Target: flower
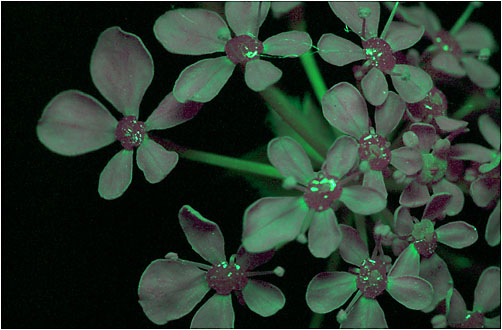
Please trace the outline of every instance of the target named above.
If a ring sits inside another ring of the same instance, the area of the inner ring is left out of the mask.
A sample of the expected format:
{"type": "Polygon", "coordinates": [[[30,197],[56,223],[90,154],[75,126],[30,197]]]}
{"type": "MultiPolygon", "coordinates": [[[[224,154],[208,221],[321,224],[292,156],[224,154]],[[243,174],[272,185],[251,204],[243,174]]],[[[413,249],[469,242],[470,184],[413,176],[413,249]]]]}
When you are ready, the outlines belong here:
{"type": "Polygon", "coordinates": [[[359,2],[328,2],[335,15],[339,18],[353,31],[361,37],[363,49],[350,41],[330,33],[324,34],[320,39],[318,44],[320,57],[329,63],[338,66],[343,66],[358,60],[366,60],[363,66],[367,72],[361,82],[361,87],[364,95],[370,104],[377,106],[382,105],[388,97],[388,85],[384,74],[390,74],[395,89],[405,102],[411,103],[421,101],[433,86],[431,78],[424,70],[411,65],[397,64],[393,53],[410,47],[420,40],[424,31],[422,27],[418,28],[406,23],[398,22],[391,22],[386,35],[377,36],[380,13],[380,5],[377,1],[364,3],[364,8],[359,2]]]}
{"type": "Polygon", "coordinates": [[[317,274],[310,282],[307,289],[306,298],[307,303],[311,310],[317,313],[328,313],[340,307],[357,291],[349,306],[337,317],[342,328],[387,328],[385,316],[376,298],[386,291],[397,301],[406,307],[415,310],[419,310],[429,305],[432,299],[433,291],[431,284],[419,276],[419,255],[412,244],[403,251],[391,267],[387,256],[383,255],[381,244],[377,242],[372,256],[370,257],[366,246],[355,229],[345,225],[340,225],[343,233],[343,240],[339,250],[343,260],[359,268],[354,269],[350,272],[325,272],[317,274]]]}
{"type": "Polygon", "coordinates": [[[446,317],[449,326],[456,328],[500,328],[500,315],[493,318],[488,318],[484,315],[490,312],[500,306],[500,268],[492,266],[485,269],[479,278],[474,293],[474,301],[472,311],[468,311],[465,303],[459,292],[455,288],[451,288],[449,296],[446,301],[447,305],[447,310],[446,317]]]}
{"type": "Polygon", "coordinates": [[[37,126],[37,134],[40,141],[53,152],[69,156],[79,155],[102,148],[117,140],[121,142],[123,149],[112,158],[100,174],[98,192],[103,199],[114,199],[120,197],[127,189],[132,179],[133,148],[138,148],[136,161],[139,168],[143,171],[148,182],[157,183],[164,179],[177,164],[178,156],[176,152],[168,151],[148,137],[147,132],[154,129],[163,129],[178,125],[194,117],[200,109],[200,105],[193,102],[182,104],[178,103],[170,92],[145,122],[138,121],[139,105],[145,92],[153,79],[153,62],[150,54],[138,36],[125,32],[118,27],[112,27],[101,33],[92,55],[90,68],[92,80],[99,91],[124,117],[118,122],[100,102],[88,94],[75,90],[68,90],[60,93],[51,100],[44,110],[37,126]]]}
{"type": "Polygon", "coordinates": [[[348,186],[344,185],[358,172],[350,173],[357,159],[357,142],[350,136],[341,136],[333,143],[319,172],[314,172],[310,161],[300,144],[290,137],[279,137],[270,141],[267,150],[269,161],[283,176],[294,181],[290,186],[300,190],[303,194],[297,197],[268,197],[259,199],[247,208],[244,215],[243,234],[243,245],[248,251],[255,252],[267,251],[297,238],[301,241],[305,241],[305,233],[308,229],[308,248],[314,256],[320,258],[326,258],[339,247],[342,238],[335,213],[331,206],[337,200],[341,201],[353,212],[366,215],[376,213],[385,208],[386,204],[386,199],[374,189],[357,185],[348,186]]]}
{"type": "Polygon", "coordinates": [[[357,89],[347,82],[342,82],[335,85],[325,93],[322,99],[322,107],[323,115],[330,124],[342,132],[358,139],[358,152],[364,173],[363,186],[375,188],[387,198],[387,192],[382,171],[386,169],[391,160],[390,143],[384,138],[394,130],[401,120],[406,106],[403,100],[394,92],[390,92],[386,100],[381,106],[377,106],[375,110],[375,124],[376,130],[372,127],[368,114],[366,102],[357,89]]]}
{"type": "Polygon", "coordinates": [[[426,65],[426,70],[435,76],[435,70],[455,78],[460,78],[467,75],[473,83],[482,88],[494,88],[500,83],[500,75],[492,68],[484,62],[495,50],[497,46],[494,38],[492,32],[482,25],[477,23],[468,23],[458,30],[448,32],[442,29],[439,19],[434,12],[424,7],[419,6],[407,7],[402,6],[399,10],[403,14],[403,18],[411,24],[420,25],[425,27],[425,36],[430,39],[433,43],[425,52],[423,58],[426,65]]]}
{"type": "Polygon", "coordinates": [[[212,265],[211,266],[181,259],[174,253],[168,253],[165,259],[159,259],[152,262],[142,274],[138,288],[139,302],[148,318],[157,325],[162,325],[172,320],[178,319],[191,312],[211,288],[216,293],[200,307],[193,317],[190,328],[234,328],[234,313],[232,305],[231,292],[236,293],[252,311],[264,317],[272,316],[285,305],[285,299],[280,289],[267,282],[251,279],[252,276],[272,274],[283,276],[284,270],[279,266],[272,272],[249,272],[254,268],[266,262],[273,256],[274,252],[270,251],[259,254],[252,254],[241,248],[227,263],[224,250],[224,240],[221,232],[217,224],[205,218],[199,213],[189,206],[185,205],[180,209],[179,218],[180,224],[193,250],[212,265]]]}
{"type": "Polygon", "coordinates": [[[225,56],[200,60],[184,69],[175,83],[174,94],[178,101],[183,102],[190,100],[200,102],[209,102],[218,94],[230,77],[237,63],[244,66],[246,84],[254,91],[262,91],[279,80],[283,72],[271,63],[260,59],[261,54],[265,54],[286,57],[297,57],[308,51],[311,47],[312,43],[310,36],[306,32],[293,31],[281,33],[271,37],[262,42],[257,39],[259,30],[267,15],[270,7],[270,2],[239,2],[225,3],[225,14],[229,25],[215,12],[202,9],[179,9],[168,11],[157,19],[154,27],[154,31],[157,38],[168,51],[176,54],[197,55],[225,52],[225,56]],[[229,26],[236,35],[232,38],[229,26]]]}

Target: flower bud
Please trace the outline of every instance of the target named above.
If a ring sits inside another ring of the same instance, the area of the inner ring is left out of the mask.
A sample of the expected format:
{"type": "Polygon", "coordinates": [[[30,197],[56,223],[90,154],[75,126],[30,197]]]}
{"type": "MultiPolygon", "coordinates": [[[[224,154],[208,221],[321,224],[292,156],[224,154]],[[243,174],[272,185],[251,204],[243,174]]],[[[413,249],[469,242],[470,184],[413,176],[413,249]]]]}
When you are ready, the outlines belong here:
{"type": "Polygon", "coordinates": [[[337,314],[336,318],[338,323],[341,324],[345,321],[348,317],[347,313],[342,309],[341,308],[337,314]]]}
{"type": "Polygon", "coordinates": [[[282,267],[279,266],[275,268],[273,272],[275,272],[273,273],[279,277],[283,277],[285,272],[285,269],[282,267]]]}
{"type": "Polygon", "coordinates": [[[282,183],[282,187],[287,190],[290,190],[294,188],[297,184],[297,183],[296,179],[292,176],[289,176],[285,178],[282,183]]]}

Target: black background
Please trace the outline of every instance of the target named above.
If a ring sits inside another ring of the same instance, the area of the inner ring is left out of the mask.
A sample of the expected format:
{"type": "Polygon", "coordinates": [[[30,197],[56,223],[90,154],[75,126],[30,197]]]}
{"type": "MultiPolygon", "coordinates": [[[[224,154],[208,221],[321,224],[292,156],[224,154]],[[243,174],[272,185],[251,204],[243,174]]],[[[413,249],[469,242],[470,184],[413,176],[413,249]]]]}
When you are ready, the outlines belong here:
{"type": "MultiPolygon", "coordinates": [[[[203,57],[169,54],[155,38],[152,30],[155,20],[167,10],[182,7],[194,7],[195,3],[122,3],[3,3],[2,8],[2,243],[2,328],[137,328],[156,327],[144,315],[137,301],[137,287],[141,274],[150,262],[173,250],[187,260],[202,261],[191,249],[178,223],[177,214],[182,205],[189,204],[207,218],[218,223],[225,237],[227,257],[239,247],[244,209],[262,196],[249,182],[222,169],[181,159],[171,174],[159,184],[149,185],[135,165],[132,184],[123,196],[113,201],[102,200],[97,192],[99,174],[110,159],[121,147],[117,143],[95,152],[76,157],[65,157],[50,152],[36,139],[35,128],[45,106],[58,93],[67,89],[78,89],[95,96],[118,118],[118,112],[104,100],[92,83],[89,71],[89,60],[99,34],[110,26],[118,26],[141,37],[154,60],[155,77],[141,104],[140,120],[145,120],[170,90],[182,69],[203,57]]],[[[186,146],[236,157],[266,145],[274,135],[264,124],[267,110],[259,96],[246,87],[241,73],[237,69],[220,94],[191,121],[159,134],[186,146]]],[[[271,318],[262,318],[233,301],[236,317],[235,326],[241,328],[308,328],[312,315],[305,302],[305,289],[312,277],[325,269],[327,261],[313,258],[306,247],[292,242],[261,269],[271,269],[280,264],[287,270],[283,278],[270,277],[265,279],[280,287],[287,299],[284,309],[271,318]]],[[[478,227],[480,239],[473,247],[457,251],[441,247],[438,253],[446,258],[451,253],[468,259],[472,266],[451,268],[455,283],[470,308],[477,279],[485,267],[500,264],[500,247],[490,248],[484,240],[484,228],[489,211],[478,209],[467,196],[464,212],[450,220],[464,220],[478,227]]],[[[316,2],[305,6],[309,32],[315,45],[322,34],[329,32],[349,37],[326,3],[316,2]]],[[[407,309],[385,294],[379,300],[390,327],[413,328],[430,327],[430,315],[407,309]]],[[[278,86],[292,95],[302,96],[310,87],[298,59],[271,60],[285,72],[278,86]]],[[[474,12],[471,19],[491,27],[500,45],[500,2],[490,2],[474,12]]],[[[468,3],[427,3],[441,17],[443,26],[449,29],[468,3]]],[[[349,66],[340,70],[316,57],[328,87],[340,81],[354,82],[349,66]]],[[[261,40],[288,29],[286,19],[276,20],[270,14],[260,31],[261,40]]],[[[448,96],[450,110],[458,109],[466,95],[452,91],[448,96]]],[[[474,117],[469,135],[463,139],[486,145],[477,133],[474,117]]],[[[166,327],[187,328],[193,312],[182,319],[168,323],[166,327]]],[[[338,327],[334,312],[324,318],[323,327],[338,327]]],[[[500,73],[500,53],[496,52],[490,61],[500,73]]],[[[389,195],[389,208],[394,211],[398,195],[389,195]]],[[[380,29],[390,13],[382,9],[380,29]]],[[[339,270],[346,271],[346,265],[342,262],[339,270]]]]}

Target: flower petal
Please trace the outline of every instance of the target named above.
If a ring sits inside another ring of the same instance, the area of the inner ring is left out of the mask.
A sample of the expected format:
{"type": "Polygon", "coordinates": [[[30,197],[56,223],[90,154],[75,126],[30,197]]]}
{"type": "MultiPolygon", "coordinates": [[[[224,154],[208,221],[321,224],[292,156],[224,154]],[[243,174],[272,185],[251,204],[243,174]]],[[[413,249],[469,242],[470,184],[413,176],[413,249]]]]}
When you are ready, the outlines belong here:
{"type": "Polygon", "coordinates": [[[330,312],[342,306],[352,295],[357,290],[356,283],[356,275],[346,272],[323,272],[316,275],[310,282],[307,287],[306,298],[307,304],[313,312],[322,314],[330,312]]]}
{"type": "Polygon", "coordinates": [[[363,296],[354,304],[352,311],[348,315],[346,320],[341,323],[341,328],[357,329],[370,328],[389,328],[386,322],[384,313],[377,300],[375,299],[370,299],[363,296]]]}
{"type": "Polygon", "coordinates": [[[184,205],[180,210],[178,215],[180,224],[193,250],[213,265],[226,260],[224,249],[224,239],[219,226],[215,223],[205,218],[198,212],[188,205],[184,205]]]}
{"type": "Polygon", "coordinates": [[[479,129],[485,140],[496,150],[500,150],[501,142],[501,129],[493,120],[488,114],[482,114],[478,119],[478,123],[479,129]]]}
{"type": "Polygon", "coordinates": [[[464,194],[459,187],[455,184],[450,182],[444,178],[442,180],[432,185],[433,190],[434,194],[443,193],[448,193],[452,196],[446,208],[446,215],[451,216],[457,215],[463,208],[465,199],[464,194]]]}
{"type": "Polygon", "coordinates": [[[500,179],[491,178],[487,177],[488,178],[479,178],[472,182],[470,188],[470,193],[476,205],[480,207],[485,207],[489,205],[497,196],[500,196],[500,179]]]}
{"type": "Polygon", "coordinates": [[[391,47],[392,51],[395,52],[409,48],[416,44],[422,37],[425,30],[423,26],[414,26],[407,23],[394,21],[390,24],[385,40],[391,47]]]}
{"type": "Polygon", "coordinates": [[[344,187],[341,194],[340,199],[351,211],[358,214],[367,215],[377,213],[383,210],[386,206],[386,200],[382,194],[375,190],[371,188],[355,185],[354,186],[344,187]]]}
{"type": "Polygon", "coordinates": [[[236,257],[236,264],[240,265],[243,271],[251,270],[269,261],[275,254],[275,250],[270,250],[265,252],[259,253],[251,253],[246,250],[242,245],[238,251],[236,257]]]}
{"type": "Polygon", "coordinates": [[[132,180],[132,171],[133,151],[122,149],[124,150],[118,152],[107,164],[100,175],[99,180],[98,192],[102,198],[110,200],[118,198],[126,191],[132,180]]]}
{"type": "Polygon", "coordinates": [[[421,155],[418,151],[413,148],[405,147],[400,147],[402,148],[395,149],[391,151],[391,164],[406,175],[411,175],[415,174],[422,169],[423,164],[421,155]]]}
{"type": "Polygon", "coordinates": [[[451,297],[447,301],[447,319],[449,324],[456,324],[464,322],[467,314],[466,304],[465,304],[464,300],[458,291],[453,287],[451,297]]]}
{"type": "Polygon", "coordinates": [[[441,30],[441,25],[438,17],[433,11],[428,8],[421,6],[412,6],[408,7],[399,5],[398,9],[398,13],[402,14],[403,18],[408,22],[415,25],[419,26],[423,25],[425,28],[425,32],[432,38],[437,32],[441,30]]]}
{"type": "Polygon", "coordinates": [[[439,302],[447,297],[448,291],[453,288],[453,280],[446,264],[444,260],[439,257],[435,252],[433,255],[428,258],[422,258],[420,265],[420,274],[419,276],[427,281],[432,285],[434,289],[432,303],[421,311],[428,313],[432,311],[437,306],[439,302]]]}
{"type": "Polygon", "coordinates": [[[249,308],[254,312],[263,317],[268,317],[273,315],[283,308],[285,303],[285,297],[279,288],[265,281],[249,279],[247,284],[242,291],[244,300],[249,308]]]}
{"type": "Polygon", "coordinates": [[[327,173],[338,178],[341,178],[350,171],[355,164],[357,160],[358,154],[358,143],[352,137],[348,136],[341,136],[335,140],[335,141],[328,151],[325,162],[321,168],[327,173]]]}
{"type": "Polygon", "coordinates": [[[324,116],[332,126],[349,135],[359,138],[364,134],[369,132],[369,120],[367,106],[365,100],[356,88],[352,85],[346,82],[342,82],[335,85],[326,92],[322,99],[322,108],[324,116]]]}
{"type": "Polygon", "coordinates": [[[307,52],[311,49],[312,45],[312,40],[308,33],[299,31],[289,31],[287,32],[283,32],[268,38],[263,42],[264,50],[264,54],[289,57],[298,57],[303,54],[307,52]]]}
{"type": "Polygon", "coordinates": [[[459,60],[455,56],[450,53],[442,52],[433,56],[431,63],[432,67],[450,75],[457,78],[464,77],[466,73],[465,69],[461,66],[459,60]]]}
{"type": "Polygon", "coordinates": [[[450,148],[449,156],[454,159],[469,160],[478,162],[483,163],[490,162],[492,158],[492,151],[485,147],[476,144],[470,143],[457,143],[450,148]]]}
{"type": "Polygon", "coordinates": [[[311,163],[306,153],[299,143],[292,138],[287,136],[275,138],[269,142],[267,149],[267,153],[269,161],[283,176],[287,177],[291,176],[295,178],[298,183],[305,185],[314,177],[314,174],[311,163]]]}
{"type": "Polygon", "coordinates": [[[446,210],[453,196],[449,193],[436,193],[431,196],[425,207],[422,217],[422,219],[427,219],[433,221],[444,216],[446,210]]]}
{"type": "Polygon", "coordinates": [[[420,68],[408,65],[396,64],[391,77],[395,89],[405,102],[410,103],[415,103],[424,99],[433,86],[432,80],[428,73],[420,68]]]}
{"type": "Polygon", "coordinates": [[[399,201],[400,205],[401,205],[413,208],[414,207],[419,207],[425,205],[428,201],[430,197],[427,186],[420,184],[416,181],[412,181],[401,193],[399,201]]]}
{"type": "Polygon", "coordinates": [[[146,138],[138,149],[136,159],[138,167],[143,171],[146,179],[150,183],[157,183],[163,180],[175,167],[179,158],[177,153],[173,151],[168,151],[160,145],[148,138],[146,138]]]}
{"type": "Polygon", "coordinates": [[[321,258],[327,258],[338,248],[342,240],[342,234],[338,224],[336,216],[333,210],[330,208],[322,212],[315,212],[308,233],[308,247],[314,257],[321,258]]]}
{"type": "Polygon", "coordinates": [[[53,152],[64,155],[71,156],[83,154],[92,151],[96,150],[108,145],[116,140],[114,132],[117,125],[117,121],[102,104],[91,96],[75,90],[69,90],[59,94],[51,100],[44,110],[40,119],[37,125],[37,135],[40,142],[53,152]]]}
{"type": "Polygon", "coordinates": [[[279,81],[282,76],[282,71],[270,62],[258,59],[250,61],[246,64],[245,71],[245,81],[249,88],[254,91],[258,92],[262,91],[268,87],[279,81]]]}
{"type": "Polygon", "coordinates": [[[473,83],[482,88],[488,89],[496,87],[500,82],[500,74],[495,71],[492,67],[483,62],[471,57],[462,57],[461,61],[466,72],[468,76],[472,81],[473,83]]]}
{"type": "Polygon", "coordinates": [[[401,97],[392,91],[389,91],[388,95],[385,101],[382,105],[375,108],[375,120],[376,132],[382,136],[386,136],[395,129],[400,122],[402,118],[406,108],[406,104],[401,97]]]}
{"type": "Polygon", "coordinates": [[[250,34],[255,37],[257,37],[260,26],[262,25],[267,15],[270,8],[270,2],[245,2],[238,1],[234,2],[225,2],[225,14],[229,25],[235,34],[236,36],[250,34]]]}
{"type": "Polygon", "coordinates": [[[325,61],[333,65],[340,66],[344,66],[353,62],[360,60],[365,59],[365,56],[361,47],[350,41],[346,39],[342,38],[330,33],[322,35],[318,43],[319,53],[320,57],[325,61]]]}
{"type": "Polygon", "coordinates": [[[222,295],[214,294],[211,298],[204,303],[195,314],[190,324],[190,328],[233,328],[235,317],[232,305],[231,295],[222,295]]]}
{"type": "Polygon", "coordinates": [[[500,283],[501,275],[500,268],[492,266],[485,269],[478,280],[474,293],[474,297],[473,310],[482,313],[486,313],[490,312],[501,305],[501,299],[500,292],[501,292],[500,283]]]}
{"type": "Polygon", "coordinates": [[[418,276],[420,268],[420,256],[415,247],[414,244],[410,244],[409,246],[404,249],[394,263],[388,274],[389,278],[391,277],[414,276],[418,276]]]}
{"type": "Polygon", "coordinates": [[[406,307],[413,310],[419,310],[427,307],[431,304],[433,296],[433,289],[431,284],[425,280],[417,276],[402,276],[400,277],[392,277],[388,279],[387,291],[394,299],[406,307]]]}
{"type": "Polygon", "coordinates": [[[497,316],[492,318],[489,318],[485,317],[484,320],[484,325],[486,328],[490,328],[497,329],[501,328],[501,322],[500,315],[497,316]]]}
{"type": "Polygon", "coordinates": [[[358,231],[352,227],[341,224],[340,228],[342,232],[342,242],[339,248],[340,255],[344,261],[353,265],[360,267],[363,261],[369,257],[368,248],[362,240],[358,231]]]}
{"type": "Polygon", "coordinates": [[[296,6],[302,7],[302,2],[298,1],[271,1],[271,10],[274,17],[274,18],[278,19],[282,16],[293,10],[296,6]]]}
{"type": "Polygon", "coordinates": [[[371,188],[377,191],[386,199],[388,195],[382,171],[378,171],[372,170],[371,169],[363,174],[363,187],[366,187],[371,188]]]}
{"type": "Polygon", "coordinates": [[[500,203],[501,205],[500,199],[496,206],[490,215],[487,224],[485,232],[485,239],[489,246],[495,246],[500,244],[501,236],[500,237],[501,227],[500,223],[501,221],[501,208],[500,203]]]}
{"type": "Polygon", "coordinates": [[[492,32],[488,28],[478,23],[467,22],[454,36],[455,40],[458,42],[463,52],[478,51],[484,48],[487,48],[491,50],[496,50],[497,44],[492,32]]]}
{"type": "Polygon", "coordinates": [[[223,52],[225,47],[226,41],[231,39],[230,31],[224,20],[215,12],[203,9],[195,8],[188,9],[183,8],[168,11],[157,19],[154,26],[154,32],[156,37],[167,51],[173,53],[191,55],[197,55],[208,54],[216,52],[223,52]]]}
{"type": "Polygon", "coordinates": [[[436,135],[436,131],[433,125],[422,123],[416,123],[411,125],[410,130],[411,132],[415,133],[418,138],[418,147],[421,151],[428,152],[431,150],[437,139],[436,135]]]}
{"type": "Polygon", "coordinates": [[[377,37],[380,14],[380,6],[379,2],[366,2],[362,3],[354,2],[341,2],[336,1],[332,2],[328,2],[335,15],[354,32],[362,37],[362,25],[363,20],[359,16],[359,8],[363,7],[370,8],[371,13],[367,19],[366,17],[366,29],[365,38],[377,37]]]}
{"type": "Polygon", "coordinates": [[[308,212],[308,208],[301,197],[270,197],[260,199],[247,208],[244,215],[243,234],[243,244],[246,249],[251,252],[261,252],[269,250],[280,244],[294,240],[299,235],[302,224],[308,212]]]}
{"type": "Polygon", "coordinates": [[[192,311],[195,306],[199,303],[209,290],[205,276],[205,272],[192,265],[183,264],[177,261],[160,259],[152,262],[142,274],[138,288],[139,302],[149,320],[158,325],[164,325],[169,321],[179,319],[192,311]]]}
{"type": "Polygon", "coordinates": [[[383,104],[387,98],[388,92],[388,87],[386,79],[384,75],[380,70],[376,68],[372,68],[363,78],[361,81],[361,86],[364,96],[369,103],[375,106],[379,106],[383,104]]]}
{"type": "Polygon", "coordinates": [[[454,221],[441,226],[435,230],[437,236],[438,242],[444,244],[453,248],[459,249],[467,247],[473,244],[477,241],[478,237],[477,231],[475,227],[466,223],[462,221],[454,221]]]}
{"type": "Polygon", "coordinates": [[[467,127],[468,123],[467,121],[453,119],[446,116],[435,116],[434,119],[436,123],[442,131],[451,132],[463,128],[467,127]]]}
{"type": "Polygon", "coordinates": [[[95,48],[92,54],[90,68],[92,80],[101,94],[123,114],[127,116],[132,115],[138,117],[140,103],[146,90],[150,84],[153,78],[153,61],[150,54],[139,37],[133,34],[124,31],[118,27],[111,27],[103,32],[99,37],[95,48]]]}
{"type": "Polygon", "coordinates": [[[394,229],[396,234],[400,236],[407,236],[411,235],[414,226],[413,217],[411,216],[409,208],[403,206],[399,206],[396,210],[394,214],[394,229]]]}
{"type": "Polygon", "coordinates": [[[183,123],[195,117],[202,107],[203,103],[189,101],[185,103],[181,103],[176,100],[172,92],[170,92],[161,102],[157,108],[152,113],[145,122],[146,130],[157,130],[171,128],[183,123]]]}
{"type": "Polygon", "coordinates": [[[178,102],[184,103],[187,101],[192,101],[205,103],[210,101],[217,96],[232,74],[235,66],[226,56],[201,60],[189,66],[183,70],[176,81],[173,93],[178,102]]]}

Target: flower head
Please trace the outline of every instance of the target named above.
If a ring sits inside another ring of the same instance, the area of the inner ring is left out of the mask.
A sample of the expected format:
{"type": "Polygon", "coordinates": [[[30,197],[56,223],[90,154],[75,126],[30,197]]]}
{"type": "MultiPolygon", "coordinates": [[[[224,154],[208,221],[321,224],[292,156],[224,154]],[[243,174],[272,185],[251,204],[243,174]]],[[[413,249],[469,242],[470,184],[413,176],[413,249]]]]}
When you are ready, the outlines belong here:
{"type": "Polygon", "coordinates": [[[40,141],[53,152],[69,156],[79,155],[102,148],[117,140],[122,144],[123,150],[117,153],[108,163],[100,175],[98,191],[101,197],[108,199],[118,198],[125,192],[132,179],[133,149],[137,148],[137,163],[149,183],[157,183],[164,179],[175,166],[178,160],[177,153],[166,150],[148,137],[147,132],[154,129],[162,129],[172,127],[187,121],[197,114],[201,106],[192,102],[179,104],[169,93],[145,122],[138,120],[140,102],[153,77],[153,62],[150,54],[143,44],[140,38],[117,27],[111,27],[101,34],[92,55],[90,68],[92,80],[99,91],[124,117],[118,122],[101,103],[90,95],[74,90],[64,91],[52,99],[44,110],[37,126],[37,134],[40,141]]]}

